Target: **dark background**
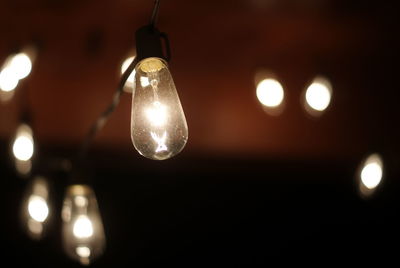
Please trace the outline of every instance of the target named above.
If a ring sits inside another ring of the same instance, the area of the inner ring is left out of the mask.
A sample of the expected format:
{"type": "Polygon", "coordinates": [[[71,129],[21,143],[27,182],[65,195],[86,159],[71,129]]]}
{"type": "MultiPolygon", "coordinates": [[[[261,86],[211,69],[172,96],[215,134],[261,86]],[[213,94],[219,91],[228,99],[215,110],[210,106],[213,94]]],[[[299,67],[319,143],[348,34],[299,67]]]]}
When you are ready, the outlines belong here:
{"type": "MultiPolygon", "coordinates": [[[[120,105],[94,143],[84,168],[98,198],[107,237],[107,252],[92,266],[104,267],[173,265],[178,267],[217,266],[245,267],[266,266],[275,262],[301,264],[362,264],[398,262],[399,221],[399,153],[400,149],[398,64],[399,60],[398,13],[393,1],[296,0],[202,1],[166,1],[162,2],[158,27],[170,35],[172,58],[170,66],[189,125],[189,141],[183,152],[173,159],[160,162],[144,159],[134,150],[129,137],[130,95],[123,96],[120,105]],[[255,96],[254,74],[261,68],[273,70],[285,88],[286,108],[280,116],[274,118],[263,111],[255,96]],[[302,109],[299,98],[305,86],[318,74],[326,75],[334,85],[331,107],[318,119],[310,118],[302,109]],[[384,161],[384,179],[372,198],[362,199],[358,193],[356,171],[363,158],[372,152],[380,152],[384,161]]],[[[109,102],[118,82],[120,65],[134,45],[133,32],[149,20],[153,1],[37,0],[0,1],[0,60],[19,47],[36,39],[42,46],[31,75],[20,85],[13,100],[0,106],[0,177],[2,181],[0,234],[2,260],[16,266],[79,267],[62,252],[59,212],[68,175],[58,168],[58,162],[75,157],[80,142],[96,117],[109,102]],[[21,227],[19,212],[23,192],[29,180],[16,176],[9,154],[9,145],[24,109],[30,110],[37,145],[34,173],[46,175],[52,183],[54,208],[46,237],[41,241],[31,241],[21,227]]]]}

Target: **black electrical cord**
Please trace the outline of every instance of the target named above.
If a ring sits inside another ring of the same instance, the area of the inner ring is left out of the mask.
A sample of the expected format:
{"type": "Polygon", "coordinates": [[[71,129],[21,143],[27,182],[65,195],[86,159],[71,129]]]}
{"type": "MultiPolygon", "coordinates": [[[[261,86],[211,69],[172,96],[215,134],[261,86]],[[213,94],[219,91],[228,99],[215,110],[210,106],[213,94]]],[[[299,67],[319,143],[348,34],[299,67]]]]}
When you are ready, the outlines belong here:
{"type": "Polygon", "coordinates": [[[98,131],[102,129],[110,116],[119,104],[121,96],[123,92],[123,89],[127,80],[136,66],[137,62],[136,57],[125,71],[122,76],[119,84],[116,91],[113,96],[112,102],[111,103],[96,120],[90,129],[81,146],[78,157],[78,161],[82,161],[86,157],[88,150],[89,146],[96,135],[98,131]]]}
{"type": "Polygon", "coordinates": [[[158,17],[160,2],[160,0],[155,0],[155,2],[151,18],[150,23],[150,24],[154,30],[155,27],[156,21],[158,17]]]}

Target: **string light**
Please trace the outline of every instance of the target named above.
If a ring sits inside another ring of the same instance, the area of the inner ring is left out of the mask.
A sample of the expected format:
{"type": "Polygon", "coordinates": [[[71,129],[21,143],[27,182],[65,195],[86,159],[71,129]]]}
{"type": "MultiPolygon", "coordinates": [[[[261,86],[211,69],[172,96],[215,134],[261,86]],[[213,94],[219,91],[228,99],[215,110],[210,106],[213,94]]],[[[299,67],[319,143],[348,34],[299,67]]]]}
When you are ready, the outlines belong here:
{"type": "Polygon", "coordinates": [[[29,236],[34,239],[41,239],[43,236],[45,230],[45,226],[49,216],[50,211],[49,204],[49,186],[45,178],[40,176],[36,176],[31,182],[28,186],[26,192],[25,196],[25,200],[22,207],[23,222],[26,228],[26,230],[29,236]]]}
{"type": "Polygon", "coordinates": [[[106,242],[103,226],[95,194],[91,187],[87,185],[72,185],[67,188],[64,200],[62,212],[63,228],[62,236],[64,248],[68,256],[78,261],[83,265],[87,265],[103,254],[106,242]]]}
{"type": "Polygon", "coordinates": [[[362,162],[359,169],[357,176],[359,187],[360,194],[364,197],[368,197],[372,195],[381,183],[384,173],[383,168],[383,162],[382,158],[379,154],[375,153],[370,155],[364,160],[362,162]]]}
{"type": "Polygon", "coordinates": [[[7,101],[13,96],[13,92],[16,88],[21,80],[27,77],[31,72],[33,64],[36,54],[35,48],[31,46],[25,48],[19,53],[10,55],[5,61],[0,70],[0,96],[2,101],[7,101]]]}
{"type": "Polygon", "coordinates": [[[330,104],[332,96],[332,86],[328,79],[320,76],[315,78],[309,86],[305,89],[303,104],[305,109],[310,115],[315,117],[321,115],[327,109],[330,104]]]}

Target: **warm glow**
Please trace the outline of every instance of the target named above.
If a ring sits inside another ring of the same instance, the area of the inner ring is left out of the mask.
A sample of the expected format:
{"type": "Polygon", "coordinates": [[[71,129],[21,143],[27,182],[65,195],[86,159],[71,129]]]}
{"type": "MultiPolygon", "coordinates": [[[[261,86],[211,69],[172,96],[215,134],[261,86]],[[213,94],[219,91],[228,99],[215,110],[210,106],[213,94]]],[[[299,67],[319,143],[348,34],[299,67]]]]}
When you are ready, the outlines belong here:
{"type": "Polygon", "coordinates": [[[91,252],[89,248],[84,246],[81,246],[76,248],[76,254],[80,256],[82,258],[88,258],[90,256],[91,252]]]}
{"type": "Polygon", "coordinates": [[[74,200],[75,200],[75,204],[79,207],[83,207],[87,206],[88,202],[87,198],[84,196],[78,196],[80,195],[76,196],[74,200]]]}
{"type": "Polygon", "coordinates": [[[75,237],[80,238],[88,238],[92,236],[93,234],[93,227],[92,223],[88,217],[84,215],[80,215],[76,220],[73,226],[73,233],[75,237]]]}
{"type": "Polygon", "coordinates": [[[23,53],[19,53],[12,58],[9,64],[9,67],[12,71],[17,79],[22,79],[26,77],[30,74],[32,67],[32,62],[30,58],[27,54],[23,53]]]}
{"type": "Polygon", "coordinates": [[[25,161],[17,159],[15,159],[15,167],[17,171],[20,175],[27,175],[31,172],[32,168],[32,161],[30,159],[25,161]]]}
{"type": "MultiPolygon", "coordinates": [[[[125,72],[131,63],[133,62],[134,58],[135,57],[128,57],[123,63],[121,67],[121,75],[125,72]]],[[[133,70],[129,77],[128,76],[127,83],[129,83],[129,86],[133,86],[135,77],[135,70],[133,70]]]]}
{"type": "Polygon", "coordinates": [[[151,107],[146,110],[146,114],[148,119],[153,126],[164,126],[167,120],[167,107],[159,102],[157,101],[156,101],[152,103],[152,107],[151,107]]]}
{"type": "Polygon", "coordinates": [[[18,160],[25,161],[29,160],[33,156],[34,150],[34,144],[32,135],[32,131],[30,127],[26,125],[22,125],[18,128],[17,133],[17,135],[14,141],[12,150],[14,155],[18,160]]]}
{"type": "Polygon", "coordinates": [[[19,82],[19,79],[16,77],[11,68],[4,68],[4,69],[0,71],[0,89],[5,92],[9,92],[14,90],[17,86],[19,82]]]}
{"type": "Polygon", "coordinates": [[[310,108],[316,111],[321,112],[323,111],[329,106],[331,99],[332,92],[330,83],[326,80],[321,78],[317,78],[310,84],[306,91],[305,97],[306,103],[310,108]]]}
{"type": "Polygon", "coordinates": [[[147,77],[142,76],[144,77],[140,77],[140,82],[142,87],[146,87],[150,85],[149,78],[147,77]]]}
{"type": "Polygon", "coordinates": [[[258,84],[256,92],[257,97],[260,102],[265,106],[273,108],[278,107],[282,102],[284,98],[284,91],[282,86],[277,80],[273,79],[264,79],[258,84]]]}
{"type": "Polygon", "coordinates": [[[383,172],[383,168],[382,161],[379,156],[375,154],[376,155],[371,155],[365,162],[360,174],[361,180],[365,187],[371,190],[372,189],[376,188],[380,183],[382,179],[383,172]]]}
{"type": "Polygon", "coordinates": [[[46,200],[39,196],[33,195],[29,198],[28,207],[28,211],[31,218],[38,222],[44,222],[47,218],[49,211],[49,209],[46,200]]]}

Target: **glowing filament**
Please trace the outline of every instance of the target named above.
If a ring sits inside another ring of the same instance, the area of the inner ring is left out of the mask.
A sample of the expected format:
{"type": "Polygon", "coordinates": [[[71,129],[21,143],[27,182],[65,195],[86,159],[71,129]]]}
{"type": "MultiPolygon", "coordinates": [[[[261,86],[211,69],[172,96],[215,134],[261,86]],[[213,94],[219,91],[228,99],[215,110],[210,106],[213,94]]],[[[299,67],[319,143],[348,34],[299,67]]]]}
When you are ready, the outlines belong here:
{"type": "Polygon", "coordinates": [[[44,222],[48,216],[49,210],[47,203],[44,198],[40,197],[41,196],[32,195],[29,200],[28,206],[28,210],[30,217],[34,220],[38,222],[44,222]]]}
{"type": "Polygon", "coordinates": [[[323,111],[329,106],[331,99],[331,91],[326,84],[318,82],[314,82],[307,88],[306,95],[306,101],[309,106],[313,109],[317,111],[323,111]]]}
{"type": "Polygon", "coordinates": [[[361,178],[362,182],[368,189],[372,189],[378,186],[382,178],[382,167],[379,163],[375,162],[371,162],[373,163],[369,163],[364,166],[361,172],[361,178]]]}
{"type": "Polygon", "coordinates": [[[93,226],[91,221],[87,216],[81,215],[76,220],[73,226],[73,233],[75,237],[80,238],[88,238],[92,236],[93,234],[93,226]]]}
{"type": "Polygon", "coordinates": [[[282,102],[284,98],[284,91],[282,86],[277,80],[273,79],[264,79],[264,80],[260,82],[257,86],[256,94],[259,101],[265,106],[273,108],[278,107],[282,102]]]}
{"type": "Polygon", "coordinates": [[[164,126],[167,120],[167,109],[164,105],[157,101],[156,101],[152,103],[152,107],[151,107],[146,110],[146,114],[147,118],[152,125],[155,126],[164,126]]]}
{"type": "Polygon", "coordinates": [[[156,152],[158,152],[167,151],[168,149],[165,143],[166,143],[167,134],[168,133],[164,132],[162,138],[158,137],[158,135],[153,132],[151,132],[151,136],[156,143],[157,143],[158,147],[156,148],[156,152]]]}
{"type": "Polygon", "coordinates": [[[24,161],[30,160],[33,155],[34,150],[34,146],[32,134],[30,129],[29,126],[23,125],[18,129],[17,134],[17,136],[14,142],[13,147],[13,152],[14,156],[19,160],[24,161]]]}

